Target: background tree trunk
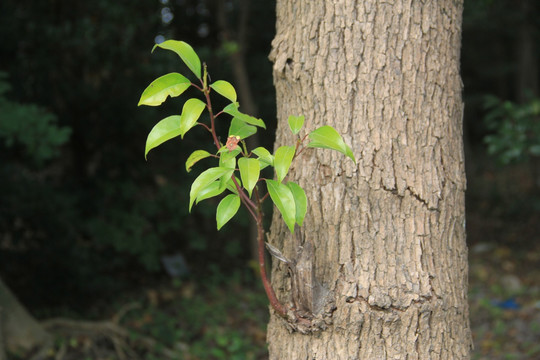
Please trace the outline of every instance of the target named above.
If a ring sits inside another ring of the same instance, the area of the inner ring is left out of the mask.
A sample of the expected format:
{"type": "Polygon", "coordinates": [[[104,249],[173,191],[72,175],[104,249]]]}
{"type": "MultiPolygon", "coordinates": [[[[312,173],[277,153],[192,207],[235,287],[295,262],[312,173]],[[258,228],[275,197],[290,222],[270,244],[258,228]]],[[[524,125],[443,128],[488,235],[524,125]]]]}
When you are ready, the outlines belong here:
{"type": "MultiPolygon", "coordinates": [[[[464,200],[465,182],[462,136],[462,87],[459,71],[462,1],[367,1],[277,0],[277,33],[273,43],[274,78],[277,95],[278,124],[276,146],[293,143],[286,119],[290,115],[305,115],[307,131],[326,124],[334,126],[351,146],[358,162],[357,167],[342,154],[323,150],[309,150],[295,162],[289,177],[305,188],[310,204],[299,240],[288,232],[279,214],[274,215],[269,241],[290,258],[297,258],[300,245],[310,241],[314,248],[313,270],[322,290],[335,307],[331,317],[332,324],[315,334],[290,333],[285,321],[273,314],[268,329],[270,359],[467,359],[471,348],[467,298],[467,259],[464,200]]],[[[290,280],[282,263],[273,265],[273,282],[279,297],[284,301],[290,300],[290,280]]],[[[315,294],[314,303],[322,296],[315,294]]]]}
{"type": "Polygon", "coordinates": [[[1,350],[2,340],[8,351],[15,352],[27,352],[36,347],[41,346],[49,342],[52,338],[35,319],[28,312],[7,287],[0,278],[0,359],[2,359],[1,354],[1,350]]]}

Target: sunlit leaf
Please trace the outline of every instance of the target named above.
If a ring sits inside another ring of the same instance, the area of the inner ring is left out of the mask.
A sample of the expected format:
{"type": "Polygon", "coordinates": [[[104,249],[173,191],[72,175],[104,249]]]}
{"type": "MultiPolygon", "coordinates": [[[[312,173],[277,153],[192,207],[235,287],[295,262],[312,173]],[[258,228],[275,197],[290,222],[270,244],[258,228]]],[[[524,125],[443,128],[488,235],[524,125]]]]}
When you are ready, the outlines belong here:
{"type": "Polygon", "coordinates": [[[153,47],[152,52],[154,51],[157,46],[164,49],[173,51],[179,55],[182,60],[195,75],[200,79],[201,77],[201,63],[199,57],[190,45],[182,41],[172,40],[167,40],[159,44],[157,44],[153,47]]]}
{"type": "Polygon", "coordinates": [[[138,105],[158,106],[166,100],[168,96],[173,97],[181,95],[191,84],[190,80],[178,73],[169,73],[158,78],[151,83],[144,91],[139,101],[138,105]]]}
{"type": "Polygon", "coordinates": [[[291,232],[294,232],[294,226],[296,222],[296,214],[295,201],[292,193],[290,189],[285,185],[274,180],[266,179],[267,187],[269,193],[272,200],[280,212],[286,224],[291,232]]]}
{"type": "Polygon", "coordinates": [[[326,125],[328,126],[323,126],[313,131],[309,135],[311,142],[307,145],[310,147],[322,148],[336,150],[344,154],[350,158],[356,163],[356,161],[351,149],[348,145],[346,145],[341,136],[333,127],[326,125]]]}
{"type": "Polygon", "coordinates": [[[240,206],[240,199],[238,195],[234,194],[229,194],[221,200],[217,208],[216,215],[217,229],[220,230],[222,226],[224,226],[237,212],[240,206]]]}
{"type": "Polygon", "coordinates": [[[220,181],[214,181],[207,186],[201,190],[200,190],[195,202],[197,204],[201,201],[219,195],[225,191],[226,187],[222,186],[220,181]]]}
{"type": "Polygon", "coordinates": [[[266,127],[263,120],[254,117],[240,112],[238,103],[235,102],[230,104],[223,109],[223,113],[224,112],[232,116],[237,118],[242,121],[252,125],[258,126],[263,128],[267,128],[266,127]]]}
{"type": "Polygon", "coordinates": [[[291,191],[295,202],[296,212],[295,217],[296,223],[300,226],[302,226],[305,215],[307,211],[307,198],[304,190],[297,184],[293,182],[288,182],[287,185],[291,191]]]}
{"type": "Polygon", "coordinates": [[[242,139],[246,138],[256,133],[257,132],[257,128],[242,121],[235,117],[235,118],[232,119],[231,124],[229,130],[228,136],[239,136],[241,140],[242,139]]]}
{"type": "Polygon", "coordinates": [[[266,149],[262,147],[259,147],[251,151],[259,157],[258,159],[261,164],[261,170],[267,166],[273,166],[274,160],[274,158],[272,154],[266,149]]]}
{"type": "Polygon", "coordinates": [[[225,175],[232,176],[233,170],[227,168],[219,167],[214,167],[206,170],[197,177],[192,184],[190,192],[190,200],[189,209],[191,212],[192,205],[199,195],[200,192],[211,183],[221,177],[225,175]]]}
{"type": "Polygon", "coordinates": [[[181,115],[180,124],[180,133],[182,138],[197,122],[202,112],[206,106],[206,104],[200,100],[196,98],[191,99],[187,100],[183,107],[181,115]]]}
{"type": "Polygon", "coordinates": [[[234,88],[229,82],[222,80],[218,80],[209,86],[213,89],[218,93],[223,96],[230,100],[232,102],[236,102],[237,98],[237,96],[236,92],[234,88]]]}
{"type": "Polygon", "coordinates": [[[147,155],[150,150],[158,146],[164,142],[180,135],[180,116],[174,115],[163,119],[154,126],[150,132],[147,138],[145,149],[145,160],[147,157],[147,155]]]}
{"type": "Polygon", "coordinates": [[[283,180],[287,174],[294,156],[295,152],[295,147],[289,146],[281,146],[276,150],[274,158],[274,166],[277,176],[279,183],[283,180]]]}
{"type": "Polygon", "coordinates": [[[187,172],[191,172],[191,167],[197,162],[205,158],[212,156],[210,153],[204,150],[196,150],[189,156],[185,164],[187,172]]]}
{"type": "Polygon", "coordinates": [[[241,157],[238,161],[238,166],[240,171],[240,175],[245,188],[248,192],[248,193],[251,198],[252,191],[256,184],[259,179],[260,171],[260,165],[258,160],[249,158],[241,157]]]}
{"type": "Polygon", "coordinates": [[[304,116],[294,116],[290,115],[288,119],[288,123],[291,130],[294,135],[298,134],[302,127],[305,119],[304,116]]]}

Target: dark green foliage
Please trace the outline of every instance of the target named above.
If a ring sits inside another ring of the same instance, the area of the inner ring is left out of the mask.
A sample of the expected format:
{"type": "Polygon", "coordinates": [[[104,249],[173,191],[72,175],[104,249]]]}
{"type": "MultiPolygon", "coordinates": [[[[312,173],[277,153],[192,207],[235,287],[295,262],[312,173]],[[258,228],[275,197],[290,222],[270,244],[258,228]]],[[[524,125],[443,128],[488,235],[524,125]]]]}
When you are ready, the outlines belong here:
{"type": "Polygon", "coordinates": [[[494,133],[485,137],[485,140],[488,146],[488,153],[496,156],[501,163],[506,164],[513,162],[524,161],[528,161],[531,156],[537,157],[540,156],[540,98],[534,98],[522,105],[509,101],[503,101],[493,96],[487,96],[485,100],[485,106],[488,112],[485,118],[486,126],[494,133]]]}

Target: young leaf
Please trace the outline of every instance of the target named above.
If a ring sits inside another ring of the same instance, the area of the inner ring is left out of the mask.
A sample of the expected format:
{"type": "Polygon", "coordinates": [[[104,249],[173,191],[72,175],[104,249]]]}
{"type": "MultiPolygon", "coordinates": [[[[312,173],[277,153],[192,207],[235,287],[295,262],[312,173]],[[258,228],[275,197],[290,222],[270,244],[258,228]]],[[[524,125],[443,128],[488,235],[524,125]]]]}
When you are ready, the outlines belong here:
{"type": "Polygon", "coordinates": [[[279,183],[283,180],[287,174],[294,156],[295,152],[295,148],[291,146],[281,146],[276,150],[274,158],[274,166],[277,176],[279,183]]]}
{"type": "Polygon", "coordinates": [[[224,153],[220,156],[219,161],[219,166],[222,167],[231,169],[235,169],[236,167],[236,157],[234,156],[228,156],[228,154],[224,153]]]}
{"type": "Polygon", "coordinates": [[[151,83],[144,91],[139,101],[138,105],[158,106],[166,100],[168,96],[173,97],[181,95],[191,84],[190,80],[178,73],[169,73],[158,78],[151,83]]]}
{"type": "Polygon", "coordinates": [[[307,211],[307,198],[305,193],[303,189],[297,184],[293,182],[288,182],[287,185],[291,191],[295,202],[296,212],[295,216],[296,222],[299,226],[302,226],[305,215],[307,211]]]}
{"type": "Polygon", "coordinates": [[[292,193],[290,189],[285,185],[274,180],[266,179],[267,187],[269,193],[272,200],[280,212],[286,224],[291,232],[294,232],[294,226],[296,222],[296,211],[294,198],[292,193]]]}
{"type": "Polygon", "coordinates": [[[188,67],[197,77],[199,80],[201,77],[201,63],[199,57],[190,45],[182,41],[172,40],[167,40],[159,44],[157,44],[153,47],[152,52],[154,51],[157,46],[164,49],[173,51],[179,55],[182,60],[188,67]]]}
{"type": "Polygon", "coordinates": [[[174,115],[163,119],[154,126],[150,132],[147,138],[145,149],[145,159],[147,159],[147,155],[150,150],[158,146],[164,142],[177,136],[180,135],[180,116],[174,115]]]}
{"type": "Polygon", "coordinates": [[[190,197],[189,212],[191,210],[193,203],[198,197],[200,192],[210,184],[219,178],[225,175],[231,176],[234,170],[226,168],[220,167],[214,167],[206,170],[197,177],[192,184],[190,192],[190,197]]]}
{"type": "Polygon", "coordinates": [[[240,169],[240,175],[245,188],[248,192],[248,193],[251,198],[252,191],[256,184],[259,179],[260,171],[260,167],[258,159],[253,159],[242,157],[238,161],[239,171],[240,169]]]}
{"type": "Polygon", "coordinates": [[[255,154],[259,157],[259,162],[265,166],[261,166],[261,171],[264,167],[269,166],[273,166],[274,162],[274,158],[273,156],[266,148],[262,147],[258,147],[252,151],[255,154]]]}
{"type": "Polygon", "coordinates": [[[242,139],[246,138],[256,133],[257,132],[257,128],[242,121],[235,117],[231,120],[231,124],[229,130],[228,136],[239,136],[241,140],[242,139]]]}
{"type": "Polygon", "coordinates": [[[294,116],[290,115],[288,119],[288,123],[291,130],[294,135],[298,134],[302,127],[304,123],[305,117],[303,116],[294,116]]]}
{"type": "Polygon", "coordinates": [[[222,226],[226,224],[237,212],[240,206],[240,199],[238,195],[233,194],[229,194],[221,200],[221,201],[218,205],[216,213],[217,229],[220,230],[222,226]]]}
{"type": "Polygon", "coordinates": [[[215,196],[219,195],[224,192],[226,188],[222,186],[221,185],[221,181],[214,181],[200,191],[196,199],[195,203],[197,204],[201,201],[215,196]]]}
{"type": "Polygon", "coordinates": [[[265,125],[263,120],[255,118],[255,117],[242,113],[238,110],[239,105],[235,102],[228,105],[222,111],[232,116],[237,118],[242,121],[252,125],[258,126],[266,129],[265,125]]]}
{"type": "Polygon", "coordinates": [[[185,165],[186,167],[186,171],[189,172],[191,171],[191,167],[197,162],[205,158],[212,156],[211,154],[204,150],[196,150],[189,156],[187,160],[185,165]]]}
{"type": "Polygon", "coordinates": [[[181,115],[180,124],[180,132],[182,139],[185,134],[195,125],[206,105],[205,103],[198,99],[194,98],[187,100],[183,107],[181,115]]]}
{"type": "MultiPolygon", "coordinates": [[[[229,178],[226,184],[226,188],[235,194],[239,195],[238,194],[238,191],[235,184],[232,179],[232,178],[233,177],[229,178]]],[[[233,174],[234,178],[239,185],[241,187],[242,187],[242,183],[241,180],[234,175],[233,174]]]]}
{"type": "Polygon", "coordinates": [[[236,102],[237,98],[237,96],[236,92],[234,88],[229,82],[222,80],[218,80],[209,86],[221,95],[228,99],[232,102],[236,102]]]}
{"type": "Polygon", "coordinates": [[[311,142],[307,145],[310,147],[324,148],[329,149],[336,150],[344,154],[350,158],[356,163],[353,153],[349,146],[345,144],[340,134],[332,127],[327,125],[328,126],[323,126],[313,131],[309,135],[311,142]]]}

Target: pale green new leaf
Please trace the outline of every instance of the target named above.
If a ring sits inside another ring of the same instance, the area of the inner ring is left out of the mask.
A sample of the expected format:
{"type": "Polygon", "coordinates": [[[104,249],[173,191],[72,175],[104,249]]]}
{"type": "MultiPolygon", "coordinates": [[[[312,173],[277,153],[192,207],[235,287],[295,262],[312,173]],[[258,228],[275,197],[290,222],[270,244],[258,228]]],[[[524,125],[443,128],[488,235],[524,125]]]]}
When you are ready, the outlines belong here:
{"type": "Polygon", "coordinates": [[[281,146],[276,150],[274,158],[274,166],[277,176],[279,183],[283,180],[287,174],[293,159],[295,152],[295,147],[289,146],[281,146]]]}
{"type": "Polygon", "coordinates": [[[180,116],[174,115],[163,119],[154,126],[148,135],[145,148],[145,160],[149,151],[154,148],[166,141],[180,135],[180,116]]]}
{"type": "Polygon", "coordinates": [[[235,169],[236,167],[236,157],[234,156],[229,156],[229,154],[223,153],[220,157],[219,162],[219,166],[222,167],[231,169],[235,169]]]}
{"type": "Polygon", "coordinates": [[[226,224],[237,212],[240,206],[240,199],[238,195],[233,194],[229,194],[221,200],[218,205],[216,213],[217,229],[220,230],[222,226],[226,224]]]}
{"type": "Polygon", "coordinates": [[[213,89],[218,93],[228,99],[232,102],[236,102],[237,98],[237,96],[236,92],[234,88],[229,82],[222,80],[218,80],[209,86],[213,89]]]}
{"type": "Polygon", "coordinates": [[[190,80],[178,73],[169,73],[158,78],[151,83],[144,91],[139,101],[138,105],[158,106],[166,100],[168,96],[173,97],[181,95],[191,84],[190,80]]]}
{"type": "Polygon", "coordinates": [[[201,201],[219,195],[224,192],[226,188],[221,185],[221,181],[214,181],[200,191],[196,199],[195,203],[197,204],[201,201]]]}
{"type": "Polygon", "coordinates": [[[302,226],[305,215],[307,211],[307,198],[305,192],[302,187],[297,184],[293,182],[288,182],[287,185],[291,191],[295,202],[296,212],[295,216],[296,222],[299,226],[302,226]]]}
{"type": "Polygon", "coordinates": [[[258,147],[252,151],[255,154],[259,157],[258,159],[261,164],[261,170],[267,166],[273,166],[274,162],[274,158],[273,156],[266,148],[262,147],[258,147]]]}
{"type": "Polygon", "coordinates": [[[205,158],[212,156],[210,153],[204,150],[196,150],[189,156],[185,164],[187,172],[191,172],[191,167],[197,162],[205,158]]]}
{"type": "Polygon", "coordinates": [[[192,205],[199,195],[199,194],[203,189],[216,180],[221,177],[228,174],[229,178],[232,174],[233,170],[231,169],[220,167],[214,167],[206,170],[197,177],[192,184],[190,192],[190,198],[189,211],[191,211],[192,205]]]}
{"type": "Polygon", "coordinates": [[[244,139],[256,133],[257,132],[257,128],[242,121],[235,117],[234,117],[231,122],[229,130],[228,136],[238,136],[241,138],[239,139],[244,139]]]}
{"type": "Polygon", "coordinates": [[[262,119],[258,119],[252,116],[242,113],[238,110],[239,106],[238,102],[234,102],[226,106],[222,111],[232,116],[237,118],[242,121],[252,125],[258,126],[266,129],[266,127],[263,120],[262,119]]]}
{"type": "Polygon", "coordinates": [[[182,41],[172,40],[167,40],[159,44],[157,44],[153,47],[152,52],[154,51],[157,46],[164,49],[173,51],[179,55],[182,60],[195,75],[200,79],[201,77],[201,63],[199,57],[190,45],[182,41]]]}
{"type": "Polygon", "coordinates": [[[238,161],[238,166],[240,171],[240,175],[245,188],[248,192],[248,193],[251,198],[252,191],[256,184],[259,179],[260,171],[260,165],[258,160],[249,158],[241,157],[238,161]]]}
{"type": "Polygon", "coordinates": [[[182,139],[185,134],[196,124],[202,112],[206,106],[206,104],[200,100],[196,98],[191,99],[187,100],[183,107],[181,115],[180,124],[180,132],[182,139]]]}
{"type": "Polygon", "coordinates": [[[290,189],[285,185],[274,180],[267,179],[266,182],[268,191],[272,200],[280,212],[286,224],[291,232],[294,232],[294,228],[296,221],[296,212],[295,201],[292,193],[290,189]]]}
{"type": "Polygon", "coordinates": [[[303,116],[294,116],[290,115],[288,119],[288,123],[291,130],[294,135],[298,134],[302,127],[304,123],[305,117],[303,116]]]}
{"type": "Polygon", "coordinates": [[[333,127],[327,125],[319,128],[313,131],[309,135],[311,142],[307,145],[310,147],[322,148],[336,150],[344,154],[350,158],[356,163],[356,161],[351,149],[348,145],[346,145],[341,136],[333,127]]]}

